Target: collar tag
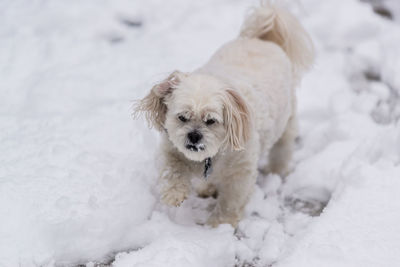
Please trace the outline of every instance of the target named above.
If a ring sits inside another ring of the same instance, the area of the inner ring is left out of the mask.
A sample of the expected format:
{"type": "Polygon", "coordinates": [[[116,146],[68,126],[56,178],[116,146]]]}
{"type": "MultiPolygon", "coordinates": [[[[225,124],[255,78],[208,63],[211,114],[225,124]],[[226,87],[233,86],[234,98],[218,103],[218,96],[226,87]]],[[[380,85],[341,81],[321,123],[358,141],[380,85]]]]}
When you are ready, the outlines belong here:
{"type": "Polygon", "coordinates": [[[206,158],[204,162],[204,171],[203,176],[204,174],[204,179],[208,180],[207,179],[210,174],[211,174],[212,170],[212,162],[211,158],[206,158]]]}

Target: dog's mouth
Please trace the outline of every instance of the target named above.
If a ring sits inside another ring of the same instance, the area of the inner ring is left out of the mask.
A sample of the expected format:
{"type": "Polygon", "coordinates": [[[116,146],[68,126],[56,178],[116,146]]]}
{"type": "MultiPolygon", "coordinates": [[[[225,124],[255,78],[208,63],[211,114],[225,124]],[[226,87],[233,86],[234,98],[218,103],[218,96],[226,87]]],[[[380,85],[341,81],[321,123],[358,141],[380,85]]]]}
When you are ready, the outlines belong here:
{"type": "Polygon", "coordinates": [[[195,152],[202,151],[206,150],[205,149],[205,145],[201,143],[202,144],[187,144],[186,147],[188,150],[195,152]]]}

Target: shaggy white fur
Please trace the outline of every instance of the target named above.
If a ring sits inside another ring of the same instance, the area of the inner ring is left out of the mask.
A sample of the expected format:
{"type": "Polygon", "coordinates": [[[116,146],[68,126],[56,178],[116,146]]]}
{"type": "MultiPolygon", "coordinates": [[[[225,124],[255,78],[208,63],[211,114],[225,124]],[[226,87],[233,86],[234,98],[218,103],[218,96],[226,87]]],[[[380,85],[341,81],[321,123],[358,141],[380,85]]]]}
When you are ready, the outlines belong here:
{"type": "Polygon", "coordinates": [[[207,223],[213,226],[223,223],[229,223],[236,227],[255,184],[259,159],[263,155],[269,155],[268,164],[261,171],[278,173],[283,176],[287,174],[296,135],[296,106],[295,87],[304,71],[313,63],[313,47],[310,38],[296,19],[286,11],[269,4],[265,4],[257,9],[248,17],[238,38],[226,44],[216,52],[207,64],[192,73],[174,72],[165,80],[154,86],[148,96],[138,102],[135,108],[136,115],[144,112],[149,123],[163,133],[163,140],[161,148],[165,161],[160,180],[165,183],[161,195],[162,201],[168,205],[179,206],[191,191],[191,178],[203,176],[205,159],[212,159],[213,169],[207,182],[198,193],[208,195],[218,192],[218,202],[207,223]]]}

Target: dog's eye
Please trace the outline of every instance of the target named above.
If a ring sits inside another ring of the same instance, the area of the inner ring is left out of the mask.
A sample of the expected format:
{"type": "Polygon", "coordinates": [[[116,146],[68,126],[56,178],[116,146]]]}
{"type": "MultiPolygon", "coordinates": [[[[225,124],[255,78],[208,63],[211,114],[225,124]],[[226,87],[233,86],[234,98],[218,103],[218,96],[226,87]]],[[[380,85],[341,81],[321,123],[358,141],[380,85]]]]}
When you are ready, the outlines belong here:
{"type": "Polygon", "coordinates": [[[213,119],[209,119],[206,121],[206,125],[211,125],[215,123],[215,120],[213,119]]]}
{"type": "Polygon", "coordinates": [[[181,115],[177,117],[179,118],[178,119],[183,122],[187,122],[188,120],[188,119],[181,115]]]}

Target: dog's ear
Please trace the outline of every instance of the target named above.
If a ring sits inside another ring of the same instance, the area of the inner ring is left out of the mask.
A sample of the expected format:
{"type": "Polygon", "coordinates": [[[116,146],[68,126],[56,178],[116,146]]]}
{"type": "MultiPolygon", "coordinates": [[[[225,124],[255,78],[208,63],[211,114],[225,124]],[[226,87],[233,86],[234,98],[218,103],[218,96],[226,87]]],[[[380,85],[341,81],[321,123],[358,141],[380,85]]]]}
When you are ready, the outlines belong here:
{"type": "Polygon", "coordinates": [[[150,92],[147,96],[140,100],[134,102],[133,111],[133,116],[136,120],[142,113],[144,113],[150,128],[153,127],[160,131],[164,130],[164,125],[167,109],[165,102],[165,97],[173,91],[179,83],[181,78],[184,74],[178,71],[174,71],[173,73],[169,75],[166,79],[157,84],[153,86],[150,92]]]}
{"type": "Polygon", "coordinates": [[[251,117],[250,110],[244,98],[236,91],[228,88],[225,92],[225,97],[223,98],[224,106],[224,123],[227,130],[227,141],[230,146],[233,150],[241,150],[245,148],[245,144],[248,140],[250,136],[251,126],[251,117]]]}

